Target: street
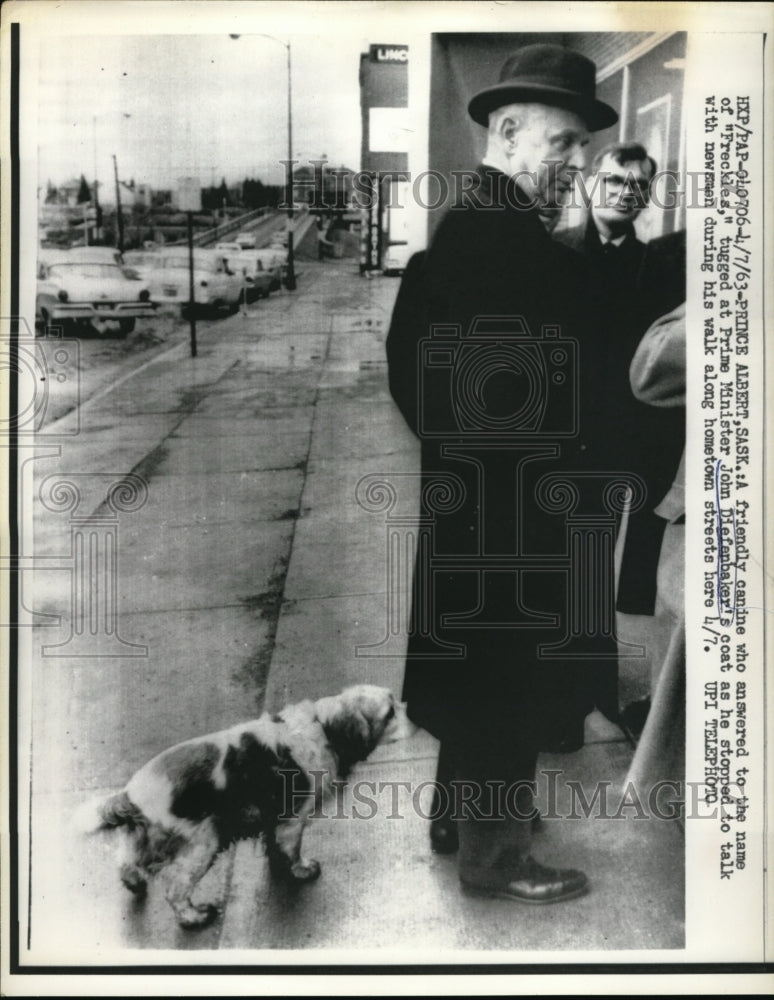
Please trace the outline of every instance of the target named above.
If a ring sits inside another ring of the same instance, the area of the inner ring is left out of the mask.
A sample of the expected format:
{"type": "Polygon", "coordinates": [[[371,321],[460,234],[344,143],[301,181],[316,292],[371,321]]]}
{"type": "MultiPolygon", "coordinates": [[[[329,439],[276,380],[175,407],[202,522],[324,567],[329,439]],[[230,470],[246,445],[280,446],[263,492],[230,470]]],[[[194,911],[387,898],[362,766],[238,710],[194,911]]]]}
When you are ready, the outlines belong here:
{"type": "MultiPolygon", "coordinates": [[[[65,415],[76,406],[89,400],[95,393],[106,389],[116,381],[165,350],[189,339],[189,322],[182,317],[179,305],[161,301],[153,318],[140,320],[133,331],[126,336],[120,336],[117,323],[104,322],[98,328],[84,324],[75,335],[65,326],[56,328],[62,332],[38,337],[37,349],[42,355],[44,369],[50,372],[58,370],[53,355],[61,346],[61,338],[69,341],[66,351],[75,350],[77,356],[71,360],[70,367],[77,371],[77,378],[67,378],[48,393],[46,405],[39,414],[36,426],[41,429],[65,415]]],[[[245,226],[247,230],[255,233],[257,247],[268,246],[277,233],[283,231],[285,224],[283,215],[271,215],[245,226]]],[[[202,334],[224,318],[199,314],[196,321],[197,331],[202,334]]],[[[302,240],[310,223],[305,218],[302,240]]]]}
{"type": "MultiPolygon", "coordinates": [[[[83,331],[76,338],[63,330],[62,339],[69,341],[68,348],[74,343],[78,358],[77,363],[78,379],[68,379],[49,393],[45,411],[41,413],[39,430],[64,416],[78,405],[88,400],[97,392],[110,386],[118,379],[162,351],[178,343],[188,336],[188,328],[178,315],[168,312],[158,312],[153,319],[141,321],[133,332],[122,338],[112,329],[101,332],[83,331]]],[[[38,350],[42,353],[46,370],[51,371],[55,366],[53,354],[61,346],[59,336],[40,336],[37,341],[38,350]]]]}
{"type": "MultiPolygon", "coordinates": [[[[158,879],[146,900],[136,900],[120,885],[111,834],[83,838],[67,825],[75,807],[90,796],[118,791],[137,768],[165,747],[306,698],[322,697],[355,682],[381,683],[400,695],[410,566],[397,586],[387,575],[387,516],[416,517],[418,448],[387,392],[384,340],[399,280],[360,277],[353,261],[305,262],[297,293],[282,292],[240,314],[199,325],[199,357],[190,358],[185,327],[151,326],[122,342],[89,341],[80,385],[57,397],[55,385],[34,461],[26,462],[22,485],[34,518],[34,550],[22,575],[22,603],[34,617],[24,636],[20,731],[33,745],[31,761],[22,760],[21,815],[31,817],[21,842],[22,863],[31,853],[29,927],[22,932],[22,953],[34,960],[89,964],[145,961],[136,952],[159,952],[231,951],[245,962],[262,962],[272,950],[334,949],[352,960],[460,961],[460,955],[566,950],[669,949],[683,947],[682,831],[672,822],[547,819],[535,854],[586,870],[592,882],[591,895],[554,908],[461,897],[453,859],[430,853],[427,821],[411,792],[434,777],[437,745],[427,732],[379,749],[350,779],[372,784],[378,807],[368,821],[353,819],[351,789],[343,800],[342,815],[312,821],[305,843],[324,868],[320,881],[293,891],[271,883],[260,846],[242,841],[223,853],[201,885],[201,893],[220,910],[212,926],[196,932],[178,929],[158,879]],[[395,508],[364,501],[364,483],[385,481],[396,488],[395,508]]],[[[632,753],[623,735],[590,733],[581,752],[541,762],[587,788],[604,778],[619,790],[632,753]]]]}

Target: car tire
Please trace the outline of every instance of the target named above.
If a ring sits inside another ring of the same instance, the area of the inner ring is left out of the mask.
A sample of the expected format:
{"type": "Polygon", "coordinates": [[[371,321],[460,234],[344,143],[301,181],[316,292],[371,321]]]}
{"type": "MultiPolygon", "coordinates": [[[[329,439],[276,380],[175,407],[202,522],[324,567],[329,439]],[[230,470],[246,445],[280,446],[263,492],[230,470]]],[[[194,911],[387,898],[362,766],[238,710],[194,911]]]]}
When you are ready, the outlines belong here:
{"type": "Polygon", "coordinates": [[[135,328],[136,322],[136,318],[127,318],[119,320],[119,336],[124,337],[133,332],[135,328]]]}

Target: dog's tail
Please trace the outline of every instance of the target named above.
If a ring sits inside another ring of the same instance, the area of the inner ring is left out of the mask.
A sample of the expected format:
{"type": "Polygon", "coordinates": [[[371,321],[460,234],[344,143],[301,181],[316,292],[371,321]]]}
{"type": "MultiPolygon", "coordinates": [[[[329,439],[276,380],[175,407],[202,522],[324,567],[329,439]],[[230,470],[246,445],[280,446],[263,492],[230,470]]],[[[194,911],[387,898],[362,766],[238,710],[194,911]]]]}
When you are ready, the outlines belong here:
{"type": "Polygon", "coordinates": [[[73,818],[73,827],[82,834],[94,833],[102,829],[112,829],[124,825],[135,826],[141,821],[143,814],[131,800],[125,790],[105,798],[99,798],[83,803],[75,812],[73,818]]]}

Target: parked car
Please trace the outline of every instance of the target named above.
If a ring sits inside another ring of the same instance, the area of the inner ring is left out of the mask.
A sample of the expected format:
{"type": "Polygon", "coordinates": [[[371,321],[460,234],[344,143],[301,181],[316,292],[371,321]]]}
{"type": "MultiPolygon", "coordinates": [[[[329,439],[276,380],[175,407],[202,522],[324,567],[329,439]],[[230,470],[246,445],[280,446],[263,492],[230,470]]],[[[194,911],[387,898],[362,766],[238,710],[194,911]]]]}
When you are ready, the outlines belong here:
{"type": "MultiPolygon", "coordinates": [[[[283,266],[284,254],[268,248],[261,248],[253,250],[244,251],[239,255],[241,259],[253,261],[260,265],[260,270],[269,276],[269,291],[275,291],[280,289],[284,275],[283,266]]],[[[253,270],[258,270],[257,266],[253,266],[253,270]]]]}
{"type": "Polygon", "coordinates": [[[256,248],[257,238],[255,232],[245,231],[240,231],[235,238],[235,242],[240,245],[243,249],[252,249],[256,248]]]}
{"type": "Polygon", "coordinates": [[[276,287],[280,287],[285,280],[287,271],[287,249],[281,246],[271,245],[254,252],[261,254],[261,259],[265,267],[270,269],[278,273],[279,283],[276,287]]]}
{"type": "MultiPolygon", "coordinates": [[[[193,253],[194,263],[194,301],[196,305],[211,310],[225,310],[233,312],[238,308],[243,288],[242,277],[230,267],[222,251],[205,248],[195,248],[193,253]]],[[[178,303],[183,309],[190,302],[189,252],[187,247],[169,247],[159,252],[159,265],[148,281],[153,298],[159,302],[178,303]]]]}
{"type": "Polygon", "coordinates": [[[156,304],[151,299],[151,291],[140,282],[128,278],[119,264],[112,261],[91,261],[78,259],[84,248],[76,250],[43,252],[38,264],[36,303],[36,321],[44,328],[53,323],[65,324],[72,327],[90,324],[100,331],[104,330],[104,321],[117,321],[120,334],[125,336],[134,329],[137,318],[148,318],[154,315],[156,304]]]}
{"type": "Polygon", "coordinates": [[[266,270],[260,258],[256,256],[256,251],[244,251],[240,254],[229,256],[228,261],[229,267],[245,277],[245,299],[249,302],[259,298],[265,298],[269,296],[270,292],[279,286],[280,280],[279,275],[272,271],[266,270]]]}
{"type": "Polygon", "coordinates": [[[97,246],[83,246],[70,248],[67,252],[70,260],[77,260],[86,263],[99,263],[101,262],[123,264],[123,258],[122,253],[117,247],[97,246]]]}
{"type": "Polygon", "coordinates": [[[214,249],[217,251],[227,253],[239,253],[243,248],[239,243],[234,241],[235,242],[220,242],[215,245],[214,249]]]}
{"type": "Polygon", "coordinates": [[[128,250],[123,254],[124,262],[124,271],[127,277],[149,283],[154,273],[160,266],[161,259],[159,250],[155,249],[128,250]]]}

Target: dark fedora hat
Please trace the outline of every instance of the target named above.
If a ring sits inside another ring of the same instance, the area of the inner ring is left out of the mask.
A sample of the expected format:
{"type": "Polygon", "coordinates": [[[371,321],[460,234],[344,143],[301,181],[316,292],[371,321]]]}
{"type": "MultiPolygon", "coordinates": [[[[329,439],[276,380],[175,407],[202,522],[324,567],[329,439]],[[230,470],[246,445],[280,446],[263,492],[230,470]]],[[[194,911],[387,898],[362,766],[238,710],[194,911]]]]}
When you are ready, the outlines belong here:
{"type": "Polygon", "coordinates": [[[468,109],[473,120],[486,127],[489,114],[494,110],[510,103],[533,102],[560,107],[577,113],[584,119],[590,131],[598,131],[618,122],[618,114],[612,107],[596,99],[596,66],[591,60],[574,51],[555,44],[538,43],[523,47],[511,55],[503,65],[498,83],[476,94],[469,102],[468,109]]]}

